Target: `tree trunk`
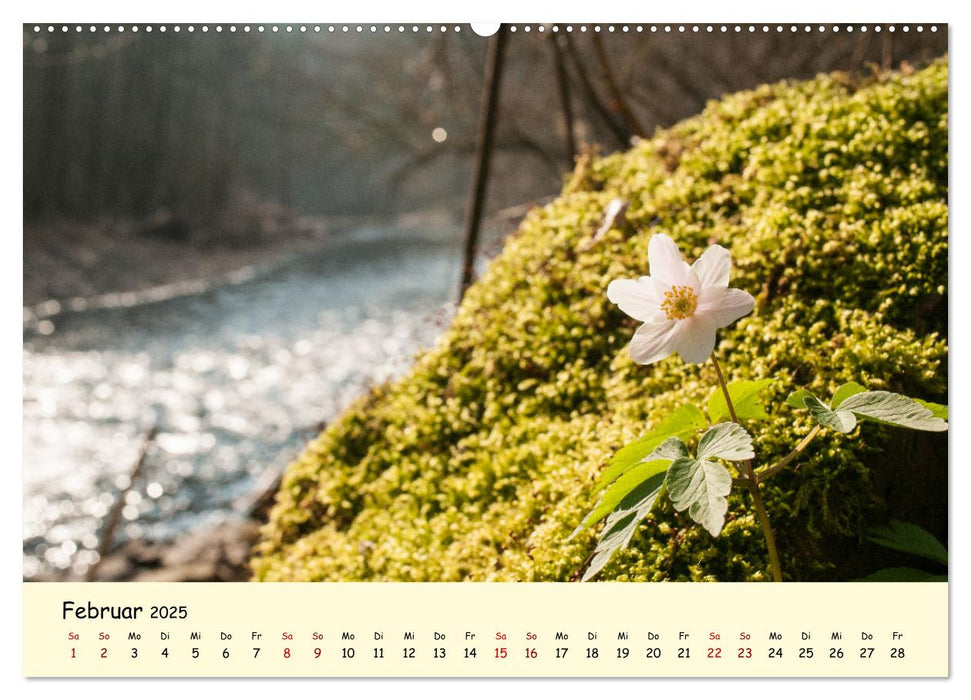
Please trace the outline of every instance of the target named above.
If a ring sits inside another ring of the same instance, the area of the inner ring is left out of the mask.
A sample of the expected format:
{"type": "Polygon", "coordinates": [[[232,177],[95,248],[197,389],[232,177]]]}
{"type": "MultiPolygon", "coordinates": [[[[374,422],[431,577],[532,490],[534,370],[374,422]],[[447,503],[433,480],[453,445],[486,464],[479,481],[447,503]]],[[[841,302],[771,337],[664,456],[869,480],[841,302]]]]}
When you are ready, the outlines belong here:
{"type": "Polygon", "coordinates": [[[487,188],[489,170],[495,134],[495,125],[498,115],[498,102],[502,73],[503,56],[507,33],[506,27],[501,25],[497,33],[490,39],[488,59],[486,69],[477,142],[476,167],[467,214],[465,229],[465,245],[463,258],[462,279],[459,296],[459,302],[474,279],[474,266],[482,214],[487,188]]]}

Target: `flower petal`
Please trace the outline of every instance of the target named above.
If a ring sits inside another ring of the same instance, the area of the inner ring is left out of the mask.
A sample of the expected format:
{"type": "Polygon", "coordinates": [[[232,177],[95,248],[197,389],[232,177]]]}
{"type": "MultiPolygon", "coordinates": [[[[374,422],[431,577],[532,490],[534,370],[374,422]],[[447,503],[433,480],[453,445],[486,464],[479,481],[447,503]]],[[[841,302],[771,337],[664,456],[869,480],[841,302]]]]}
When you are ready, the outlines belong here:
{"type": "Polygon", "coordinates": [[[657,286],[660,294],[673,286],[682,285],[695,289],[696,293],[700,293],[701,285],[697,275],[683,259],[678,247],[668,235],[658,233],[653,235],[650,240],[648,252],[651,276],[657,286]]]}
{"type": "Polygon", "coordinates": [[[684,361],[690,363],[704,363],[710,356],[714,349],[716,341],[716,326],[710,318],[697,314],[679,323],[674,340],[675,349],[684,361]]]}
{"type": "Polygon", "coordinates": [[[712,245],[693,263],[692,268],[697,275],[703,288],[712,287],[724,288],[728,286],[731,266],[731,257],[729,251],[719,245],[712,245]]]}
{"type": "Polygon", "coordinates": [[[619,306],[624,313],[642,322],[647,321],[661,312],[659,300],[654,286],[649,277],[643,277],[637,280],[627,279],[614,280],[608,285],[607,292],[608,299],[619,306]]]}
{"type": "Polygon", "coordinates": [[[719,328],[729,325],[752,311],[755,303],[754,299],[749,293],[737,288],[716,288],[703,289],[699,299],[696,315],[707,317],[719,328]]]}
{"type": "Polygon", "coordinates": [[[629,349],[631,359],[640,364],[651,364],[667,357],[674,352],[674,342],[677,335],[677,322],[665,319],[661,321],[646,323],[636,331],[631,341],[629,349]]]}

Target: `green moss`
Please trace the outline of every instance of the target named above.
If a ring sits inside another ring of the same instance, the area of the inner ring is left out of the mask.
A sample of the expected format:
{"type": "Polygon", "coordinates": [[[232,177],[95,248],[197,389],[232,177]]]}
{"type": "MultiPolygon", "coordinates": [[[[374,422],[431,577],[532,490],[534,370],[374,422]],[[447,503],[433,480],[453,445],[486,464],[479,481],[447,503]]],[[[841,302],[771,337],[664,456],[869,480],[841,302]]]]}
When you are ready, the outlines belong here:
{"type": "MultiPolygon", "coordinates": [[[[605,299],[608,281],[647,273],[647,242],[655,231],[671,234],[690,260],[715,241],[732,249],[733,284],[757,295],[757,312],[720,334],[720,355],[733,378],[776,377],[773,419],[755,434],[759,461],[784,455],[810,424],[781,401],[798,384],[823,395],[847,380],[946,401],[947,157],[947,62],[942,60],[917,73],[887,75],[860,86],[841,76],[823,76],[809,82],[766,86],[712,103],[702,114],[637,144],[630,152],[586,160],[561,197],[531,214],[466,298],[450,328],[404,379],[361,400],[318,437],[288,470],[252,565],[259,580],[568,580],[591,552],[595,532],[568,542],[568,536],[592,505],[591,485],[613,452],[643,432],[648,422],[687,400],[704,402],[715,382],[711,366],[686,365],[676,356],[647,368],[632,363],[626,347],[636,324],[605,299]],[[608,202],[617,196],[630,200],[626,223],[590,245],[608,202]]],[[[764,488],[788,578],[805,580],[857,575],[854,556],[867,522],[881,515],[880,454],[888,449],[890,433],[869,426],[863,438],[829,434],[815,442],[798,470],[780,475],[764,488]]],[[[631,580],[763,580],[768,577],[764,545],[745,493],[733,495],[725,533],[716,540],[662,503],[642,525],[630,546],[605,568],[601,578],[631,580]]]]}

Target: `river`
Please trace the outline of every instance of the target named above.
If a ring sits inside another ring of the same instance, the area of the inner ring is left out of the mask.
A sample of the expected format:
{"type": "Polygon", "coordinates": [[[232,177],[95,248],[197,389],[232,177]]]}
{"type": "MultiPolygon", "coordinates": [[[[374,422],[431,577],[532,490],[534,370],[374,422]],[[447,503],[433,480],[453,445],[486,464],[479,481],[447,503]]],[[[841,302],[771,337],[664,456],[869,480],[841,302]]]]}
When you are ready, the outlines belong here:
{"type": "Polygon", "coordinates": [[[218,524],[233,512],[233,502],[246,495],[266,469],[276,469],[296,456],[321,423],[329,421],[369,387],[405,373],[419,350],[432,345],[450,319],[460,271],[460,231],[446,227],[404,228],[389,224],[363,226],[330,239],[312,254],[303,254],[269,270],[244,272],[233,280],[160,300],[155,295],[131,295],[108,307],[56,313],[42,322],[25,323],[23,373],[24,579],[80,578],[98,559],[99,538],[116,497],[125,488],[148,431],[157,423],[158,433],[143,470],[127,493],[115,545],[137,537],[163,542],[195,528],[218,524]]]}

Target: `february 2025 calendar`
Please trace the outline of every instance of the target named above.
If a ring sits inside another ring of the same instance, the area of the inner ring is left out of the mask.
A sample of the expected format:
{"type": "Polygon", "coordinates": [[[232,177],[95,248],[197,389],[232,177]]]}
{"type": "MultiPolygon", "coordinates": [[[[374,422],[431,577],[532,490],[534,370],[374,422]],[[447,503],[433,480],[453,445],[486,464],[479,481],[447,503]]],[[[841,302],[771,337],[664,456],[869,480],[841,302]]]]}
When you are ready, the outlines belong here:
{"type": "Polygon", "coordinates": [[[461,23],[70,23],[23,24],[24,193],[23,394],[23,674],[35,677],[947,677],[948,667],[948,206],[949,188],[948,25],[941,23],[461,23]]]}
{"type": "Polygon", "coordinates": [[[516,677],[673,677],[726,676],[939,677],[948,675],[946,584],[898,584],[878,587],[888,595],[876,597],[866,584],[855,584],[836,593],[832,584],[794,584],[761,591],[735,586],[659,584],[650,588],[620,584],[585,587],[550,583],[527,585],[435,583],[423,584],[291,584],[80,585],[71,589],[73,600],[65,600],[66,586],[37,585],[25,588],[25,610],[33,622],[25,628],[25,674],[31,676],[127,676],[516,677]],[[901,609],[893,602],[901,596],[918,601],[901,609]],[[764,612],[754,620],[745,611],[755,606],[764,612]],[[794,596],[802,601],[799,615],[790,608],[794,596]],[[607,602],[593,602],[595,595],[607,593],[607,602]],[[685,608],[695,612],[689,618],[677,613],[685,608]]]}

